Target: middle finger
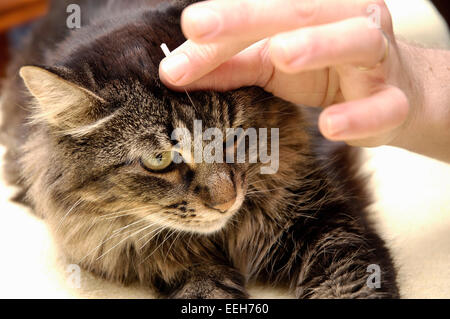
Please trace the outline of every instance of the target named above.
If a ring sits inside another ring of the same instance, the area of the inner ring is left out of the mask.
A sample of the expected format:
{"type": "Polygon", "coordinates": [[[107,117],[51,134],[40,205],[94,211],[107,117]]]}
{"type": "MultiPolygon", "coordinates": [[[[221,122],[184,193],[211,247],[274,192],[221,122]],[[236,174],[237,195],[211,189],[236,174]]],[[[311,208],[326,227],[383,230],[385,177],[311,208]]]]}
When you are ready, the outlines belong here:
{"type": "Polygon", "coordinates": [[[192,5],[185,9],[182,16],[182,27],[186,37],[198,43],[225,41],[238,41],[255,42],[275,34],[307,26],[313,26],[333,22],[358,16],[367,16],[371,5],[377,4],[380,14],[385,2],[370,0],[255,0],[211,0],[192,5]]]}

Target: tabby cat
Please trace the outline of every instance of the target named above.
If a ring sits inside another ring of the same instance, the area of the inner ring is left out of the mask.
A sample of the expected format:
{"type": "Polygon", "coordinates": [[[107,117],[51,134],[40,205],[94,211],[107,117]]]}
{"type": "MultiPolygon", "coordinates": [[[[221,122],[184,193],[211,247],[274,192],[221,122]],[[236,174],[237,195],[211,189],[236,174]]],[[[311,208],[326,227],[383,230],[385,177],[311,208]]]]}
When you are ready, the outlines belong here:
{"type": "Polygon", "coordinates": [[[305,108],[277,99],[256,86],[228,92],[174,92],[163,86],[158,77],[158,66],[164,55],[160,47],[163,42],[173,49],[186,40],[180,29],[181,10],[193,1],[117,0],[52,2],[50,13],[36,24],[22,51],[15,56],[3,92],[3,112],[2,141],[8,147],[4,163],[8,181],[21,187],[20,199],[46,220],[59,247],[69,261],[105,278],[126,284],[137,281],[168,298],[247,298],[246,283],[259,282],[288,288],[297,298],[398,298],[396,274],[389,252],[369,220],[367,208],[370,202],[363,178],[359,176],[358,150],[342,144],[326,141],[316,130],[315,116],[305,108]],[[201,120],[204,128],[279,128],[279,166],[276,174],[261,174],[262,163],[176,163],[171,160],[175,145],[171,135],[175,128],[193,129],[194,120],[201,120]],[[82,28],[73,30],[66,27],[66,7],[74,2],[81,7],[82,28]],[[381,271],[381,285],[369,285],[369,265],[378,265],[381,271]]]}

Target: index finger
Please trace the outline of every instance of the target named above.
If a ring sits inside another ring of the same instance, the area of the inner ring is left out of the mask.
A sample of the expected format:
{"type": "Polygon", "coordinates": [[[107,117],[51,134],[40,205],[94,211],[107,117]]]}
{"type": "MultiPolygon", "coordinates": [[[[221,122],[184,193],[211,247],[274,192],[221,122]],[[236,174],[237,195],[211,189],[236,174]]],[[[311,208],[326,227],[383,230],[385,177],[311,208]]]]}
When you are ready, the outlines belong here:
{"type": "Polygon", "coordinates": [[[188,40],[176,49],[167,57],[162,60],[160,66],[159,71],[161,80],[170,86],[185,86],[203,77],[237,54],[251,45],[251,43],[226,43],[198,44],[188,40]]]}

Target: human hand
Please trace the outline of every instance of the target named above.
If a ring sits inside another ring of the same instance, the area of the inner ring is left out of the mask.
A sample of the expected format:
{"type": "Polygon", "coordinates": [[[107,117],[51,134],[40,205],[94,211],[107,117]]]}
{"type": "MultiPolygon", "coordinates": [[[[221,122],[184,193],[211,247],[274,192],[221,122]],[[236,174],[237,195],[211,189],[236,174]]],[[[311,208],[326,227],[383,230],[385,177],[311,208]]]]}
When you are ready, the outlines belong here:
{"type": "Polygon", "coordinates": [[[374,0],[311,0],[307,1],[297,0],[213,0],[195,4],[185,9],[182,16],[182,28],[188,40],[160,64],[160,78],[170,88],[192,90],[203,89],[228,90],[246,86],[257,85],[277,96],[294,103],[325,108],[319,119],[319,127],[324,136],[332,140],[343,140],[353,145],[364,146],[375,146],[392,143],[401,135],[407,121],[415,107],[409,101],[418,101],[419,97],[414,96],[409,72],[404,66],[398,45],[393,34],[391,18],[384,1],[374,0]],[[379,28],[373,26],[374,18],[369,16],[371,7],[380,23],[379,28]]]}

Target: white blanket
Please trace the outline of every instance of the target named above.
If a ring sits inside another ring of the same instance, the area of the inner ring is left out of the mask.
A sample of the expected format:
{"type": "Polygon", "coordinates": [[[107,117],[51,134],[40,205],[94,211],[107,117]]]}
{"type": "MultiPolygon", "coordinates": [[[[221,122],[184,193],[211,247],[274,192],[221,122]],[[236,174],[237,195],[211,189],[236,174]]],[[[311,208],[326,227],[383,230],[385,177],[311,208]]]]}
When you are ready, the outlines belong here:
{"type": "MultiPolygon", "coordinates": [[[[383,147],[368,152],[372,158],[367,162],[366,169],[373,172],[372,187],[375,191],[377,200],[373,208],[374,214],[380,232],[387,242],[392,251],[398,271],[398,279],[402,297],[407,298],[450,298],[450,165],[445,164],[393,148],[383,147]]],[[[152,298],[152,293],[146,289],[137,286],[125,287],[102,280],[82,271],[80,287],[76,287],[68,267],[58,255],[51,237],[44,222],[33,216],[27,208],[10,202],[8,198],[14,193],[14,189],[0,182],[0,298],[152,298]]],[[[393,14],[397,33],[408,39],[429,45],[450,46],[449,34],[441,18],[427,0],[392,0],[387,2],[393,14]]],[[[264,287],[253,287],[249,290],[253,297],[290,298],[289,293],[264,287]]],[[[5,150],[0,148],[1,156],[5,150]]]]}

